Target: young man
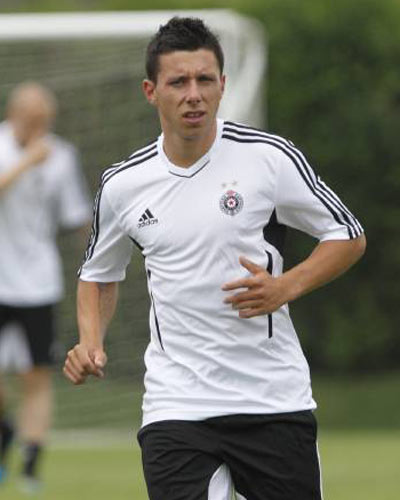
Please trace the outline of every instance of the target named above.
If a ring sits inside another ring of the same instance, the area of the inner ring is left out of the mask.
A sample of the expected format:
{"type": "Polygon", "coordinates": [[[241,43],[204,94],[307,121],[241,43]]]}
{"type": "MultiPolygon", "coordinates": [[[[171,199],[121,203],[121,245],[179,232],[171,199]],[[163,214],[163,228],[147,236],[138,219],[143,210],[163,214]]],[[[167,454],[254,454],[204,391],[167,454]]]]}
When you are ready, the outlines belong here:
{"type": "Polygon", "coordinates": [[[240,500],[315,500],[321,498],[319,467],[309,370],[290,319],[287,304],[340,275],[360,258],[366,245],[359,223],[329,188],[314,173],[299,150],[291,142],[259,130],[215,118],[224,89],[223,56],[218,41],[200,20],[174,18],[157,32],[147,50],[147,78],[142,85],[147,100],[157,108],[163,133],[158,140],[104,172],[96,201],[94,225],[78,287],[79,343],[69,352],[63,371],[74,384],[83,383],[88,375],[103,377],[106,358],[102,342],[117,301],[118,281],[123,280],[133,247],[138,247],[145,258],[151,304],[150,326],[151,338],[145,357],[146,365],[143,428],[138,432],[150,500],[229,499],[232,483],[240,500]],[[284,273],[282,253],[285,225],[305,231],[320,241],[308,259],[284,273]]]}
{"type": "MultiPolygon", "coordinates": [[[[31,358],[25,371],[21,374],[23,388],[18,433],[23,446],[23,486],[30,490],[38,487],[37,466],[50,424],[52,411],[51,367],[54,332],[53,317],[54,306],[62,297],[62,274],[55,241],[58,228],[76,229],[89,225],[91,214],[90,205],[78,166],[76,151],[72,146],[49,132],[57,109],[55,98],[48,89],[34,82],[20,84],[13,90],[9,98],[7,120],[0,125],[0,336],[6,325],[17,324],[25,339],[31,358]]],[[[6,416],[4,395],[0,383],[0,482],[5,476],[6,457],[15,431],[6,416]]]]}

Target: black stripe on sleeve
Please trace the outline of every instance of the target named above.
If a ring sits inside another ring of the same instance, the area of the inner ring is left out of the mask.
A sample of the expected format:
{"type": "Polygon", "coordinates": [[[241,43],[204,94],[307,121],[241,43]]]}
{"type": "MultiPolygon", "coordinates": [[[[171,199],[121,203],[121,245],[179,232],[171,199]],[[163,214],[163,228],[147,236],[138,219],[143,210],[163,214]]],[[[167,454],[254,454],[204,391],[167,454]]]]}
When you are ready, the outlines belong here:
{"type": "MultiPolygon", "coordinates": [[[[102,194],[105,184],[115,175],[127,169],[144,163],[158,154],[157,150],[153,147],[146,152],[150,153],[143,157],[141,153],[135,161],[130,160],[117,167],[109,169],[103,174],[100,186],[95,197],[94,208],[94,212],[91,232],[83,263],[81,267],[89,260],[92,258],[96,244],[97,243],[100,229],[100,206],[102,194]]],[[[79,272],[80,274],[81,268],[79,272]]]]}
{"type": "Polygon", "coordinates": [[[142,159],[146,159],[144,157],[150,153],[154,153],[157,154],[157,143],[153,143],[152,145],[142,150],[137,153],[132,155],[129,159],[124,162],[118,163],[107,169],[103,172],[102,179],[105,182],[115,174],[132,166],[134,166],[142,162],[142,159]]]}
{"type": "Polygon", "coordinates": [[[136,159],[137,158],[147,153],[154,148],[157,144],[158,140],[152,140],[148,145],[136,151],[129,156],[128,160],[136,159]]]}
{"type": "MultiPolygon", "coordinates": [[[[333,214],[332,209],[341,219],[340,224],[347,226],[350,238],[354,238],[360,235],[363,231],[361,226],[357,220],[353,215],[341,201],[334,192],[330,190],[314,172],[308,163],[301,151],[296,148],[292,142],[275,135],[267,133],[258,129],[230,122],[225,122],[224,131],[228,131],[236,134],[240,137],[260,138],[260,142],[267,140],[269,144],[282,147],[280,149],[290,157],[302,176],[304,180],[304,174],[309,180],[307,184],[313,192],[328,209],[333,214]],[[297,162],[287,153],[289,152],[296,157],[297,162]],[[327,203],[331,206],[332,210],[328,208],[327,203]],[[300,170],[304,172],[303,176],[300,170]]],[[[255,139],[247,142],[259,142],[255,139]]],[[[334,216],[336,221],[339,220],[334,216]]],[[[239,140],[237,142],[245,142],[239,140]]]]}
{"type": "MultiPolygon", "coordinates": [[[[311,191],[329,211],[338,224],[346,226],[350,239],[358,237],[362,232],[358,223],[356,224],[352,221],[346,212],[339,206],[337,201],[332,199],[323,192],[310,175],[310,172],[307,170],[298,154],[298,150],[289,145],[286,141],[275,139],[275,135],[270,138],[268,136],[257,138],[249,138],[239,132],[235,132],[240,136],[238,137],[225,133],[221,136],[226,139],[241,143],[264,143],[275,147],[281,151],[292,160],[302,178],[311,191]]],[[[356,219],[352,216],[354,220],[356,219]]]]}

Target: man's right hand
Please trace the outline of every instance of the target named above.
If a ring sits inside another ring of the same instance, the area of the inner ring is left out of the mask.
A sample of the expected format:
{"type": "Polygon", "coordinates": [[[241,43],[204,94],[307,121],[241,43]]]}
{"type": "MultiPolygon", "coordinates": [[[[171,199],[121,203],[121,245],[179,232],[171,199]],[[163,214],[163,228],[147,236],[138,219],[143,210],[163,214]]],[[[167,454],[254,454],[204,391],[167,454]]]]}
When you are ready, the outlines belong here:
{"type": "Polygon", "coordinates": [[[102,379],[104,375],[103,369],[107,362],[107,357],[102,348],[90,348],[82,344],[78,344],[68,352],[63,369],[64,374],[73,384],[78,385],[83,384],[88,376],[92,375],[102,379]]]}
{"type": "Polygon", "coordinates": [[[32,166],[38,165],[44,161],[47,157],[50,151],[50,147],[47,140],[44,138],[36,138],[28,143],[24,150],[24,154],[22,158],[24,165],[28,168],[32,166]]]}
{"type": "Polygon", "coordinates": [[[0,194],[11,186],[28,170],[37,165],[40,165],[47,157],[50,151],[50,146],[44,137],[34,139],[24,148],[24,153],[19,159],[18,163],[1,175],[0,176],[0,194]]]}

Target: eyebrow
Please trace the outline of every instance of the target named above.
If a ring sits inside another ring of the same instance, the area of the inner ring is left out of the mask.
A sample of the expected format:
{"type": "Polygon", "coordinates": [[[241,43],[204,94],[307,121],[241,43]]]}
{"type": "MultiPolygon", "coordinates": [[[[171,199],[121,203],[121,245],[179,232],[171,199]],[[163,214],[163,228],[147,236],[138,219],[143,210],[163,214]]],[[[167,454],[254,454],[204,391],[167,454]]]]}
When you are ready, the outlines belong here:
{"type": "MultiPolygon", "coordinates": [[[[175,75],[177,76],[172,76],[167,79],[167,83],[178,81],[182,81],[186,80],[191,77],[185,75],[175,75]]],[[[214,73],[210,72],[202,72],[195,76],[196,79],[202,78],[206,78],[215,79],[216,77],[214,73]]]]}

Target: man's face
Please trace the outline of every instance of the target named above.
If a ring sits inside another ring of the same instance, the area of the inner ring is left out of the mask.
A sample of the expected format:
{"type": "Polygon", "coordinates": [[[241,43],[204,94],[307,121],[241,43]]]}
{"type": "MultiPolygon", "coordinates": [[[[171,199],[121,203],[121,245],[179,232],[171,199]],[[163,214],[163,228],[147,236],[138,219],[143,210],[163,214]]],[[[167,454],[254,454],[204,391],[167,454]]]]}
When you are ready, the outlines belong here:
{"type": "Polygon", "coordinates": [[[10,113],[9,118],[16,138],[20,145],[24,147],[29,143],[34,140],[44,136],[48,132],[51,125],[52,117],[46,102],[42,102],[42,100],[33,96],[31,100],[25,99],[25,98],[16,104],[10,113]]]}
{"type": "Polygon", "coordinates": [[[214,130],[216,116],[219,104],[222,97],[225,83],[225,77],[221,75],[217,60],[213,52],[207,49],[201,49],[194,51],[177,51],[167,54],[161,55],[159,59],[159,70],[156,83],[145,79],[143,86],[143,90],[149,102],[157,107],[159,114],[162,128],[165,134],[172,134],[187,140],[203,137],[214,130]]]}

